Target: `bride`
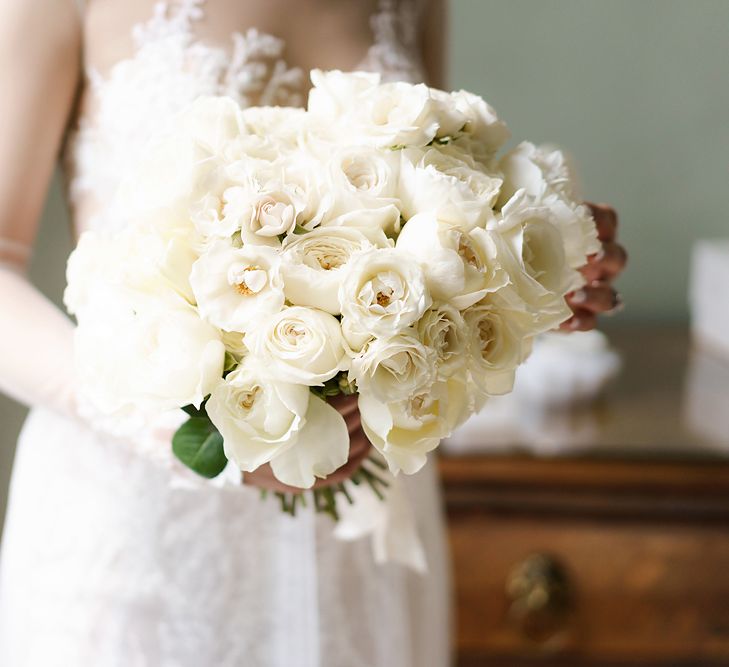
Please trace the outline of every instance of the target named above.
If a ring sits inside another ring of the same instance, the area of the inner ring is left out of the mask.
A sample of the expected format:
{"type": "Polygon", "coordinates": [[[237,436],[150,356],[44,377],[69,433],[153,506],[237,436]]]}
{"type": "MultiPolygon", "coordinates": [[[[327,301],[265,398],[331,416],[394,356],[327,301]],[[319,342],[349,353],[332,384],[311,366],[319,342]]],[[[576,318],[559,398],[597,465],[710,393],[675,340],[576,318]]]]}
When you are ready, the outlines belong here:
{"type": "MultiPolygon", "coordinates": [[[[5,86],[0,105],[0,272],[0,388],[33,408],[22,432],[16,456],[0,568],[0,664],[9,667],[213,666],[290,667],[443,667],[449,663],[449,593],[442,513],[433,467],[401,482],[412,526],[392,531],[404,518],[387,509],[378,551],[365,539],[338,540],[330,520],[306,512],[293,518],[281,514],[277,504],[260,502],[258,488],[273,484],[265,470],[240,484],[217,485],[190,477],[169,455],[169,429],[153,429],[139,441],[128,441],[98,430],[80,418],[74,398],[71,322],[25,281],[24,274],[47,186],[61,147],[75,233],[105,226],[105,207],[124,172],[144,155],[145,139],[162,130],[172,115],[202,94],[229,95],[242,105],[303,103],[310,68],[379,70],[385,78],[442,84],[443,0],[168,0],[88,1],[86,5],[67,0],[9,0],[0,5],[0,69],[5,86]],[[428,563],[426,574],[407,566],[414,558],[428,563]],[[407,531],[417,534],[417,545],[404,544],[407,531]]],[[[618,300],[609,283],[624,265],[625,253],[614,241],[616,216],[608,207],[593,207],[605,248],[585,269],[589,285],[571,298],[575,316],[563,326],[571,330],[593,328],[596,314],[613,308],[618,300]]],[[[367,448],[353,405],[341,404],[350,426],[354,464],[367,448]]],[[[335,473],[335,479],[346,477],[353,464],[335,473]]]]}

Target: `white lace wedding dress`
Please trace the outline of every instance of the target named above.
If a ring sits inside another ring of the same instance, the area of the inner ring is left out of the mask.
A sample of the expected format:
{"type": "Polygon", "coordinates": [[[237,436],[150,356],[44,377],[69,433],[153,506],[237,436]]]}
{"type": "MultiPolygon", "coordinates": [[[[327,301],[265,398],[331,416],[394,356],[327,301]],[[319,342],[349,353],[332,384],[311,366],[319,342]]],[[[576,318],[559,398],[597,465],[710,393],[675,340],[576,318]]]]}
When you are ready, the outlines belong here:
{"type": "MultiPolygon", "coordinates": [[[[404,483],[429,568],[425,576],[397,563],[377,564],[368,538],[345,542],[334,537],[332,521],[305,511],[294,518],[282,515],[275,502],[261,502],[256,489],[238,485],[215,486],[191,476],[170,458],[169,445],[159,448],[163,456],[149,457],[140,443],[102,435],[82,422],[35,407],[24,426],[17,451],[0,565],[0,664],[4,667],[216,667],[444,667],[448,662],[449,617],[447,563],[437,482],[431,466],[404,483]]],[[[177,0],[157,5],[148,20],[134,27],[134,53],[103,74],[87,70],[90,99],[67,143],[67,174],[77,231],[105,225],[103,202],[108,200],[122,173],[142,155],[146,138],[163,128],[168,118],[200,94],[226,94],[242,103],[299,104],[305,84],[303,73],[285,65],[282,41],[252,29],[232,33],[230,45],[212,44],[197,35],[196,26],[214,6],[213,0],[177,0]]],[[[374,39],[362,68],[381,70],[389,78],[418,78],[422,75],[414,47],[417,7],[406,1],[382,3],[372,20],[374,39]]]]}

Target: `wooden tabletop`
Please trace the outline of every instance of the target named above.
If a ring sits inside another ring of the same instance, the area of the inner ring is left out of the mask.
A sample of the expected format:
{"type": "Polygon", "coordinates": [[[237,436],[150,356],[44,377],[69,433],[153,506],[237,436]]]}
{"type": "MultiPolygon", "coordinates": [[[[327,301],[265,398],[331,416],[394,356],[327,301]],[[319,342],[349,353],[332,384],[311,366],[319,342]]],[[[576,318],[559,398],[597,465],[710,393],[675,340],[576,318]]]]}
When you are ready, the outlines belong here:
{"type": "MultiPolygon", "coordinates": [[[[566,410],[556,410],[544,415],[544,428],[565,436],[563,447],[557,442],[544,451],[516,438],[513,443],[501,443],[497,448],[485,438],[483,445],[469,450],[466,455],[511,457],[526,454],[540,458],[615,459],[620,460],[729,461],[729,359],[692,343],[686,327],[676,326],[671,327],[619,326],[608,331],[609,340],[622,356],[623,368],[618,378],[600,399],[589,405],[566,410]]],[[[453,456],[445,447],[444,456],[453,456]]]]}

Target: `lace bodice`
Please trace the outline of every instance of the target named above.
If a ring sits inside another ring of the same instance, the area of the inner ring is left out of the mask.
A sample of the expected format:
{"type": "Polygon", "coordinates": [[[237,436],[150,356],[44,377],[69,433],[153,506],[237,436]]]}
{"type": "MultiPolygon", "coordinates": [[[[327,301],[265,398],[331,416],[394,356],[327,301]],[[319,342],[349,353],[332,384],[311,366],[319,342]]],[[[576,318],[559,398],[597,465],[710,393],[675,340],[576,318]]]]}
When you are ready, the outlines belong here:
{"type": "MultiPolygon", "coordinates": [[[[223,40],[210,41],[199,36],[197,28],[211,13],[221,10],[216,0],[169,0],[153,4],[150,18],[132,27],[132,53],[102,74],[93,64],[85,67],[85,95],[77,123],[68,138],[65,165],[76,231],[106,225],[103,208],[113,194],[123,174],[142,156],[146,142],[163,129],[169,117],[201,95],[227,95],[242,105],[301,105],[304,101],[309,78],[302,68],[286,61],[286,45],[282,39],[249,26],[232,32],[223,40]]],[[[418,48],[418,24],[423,0],[379,0],[371,20],[372,42],[357,69],[380,72],[389,80],[423,80],[423,73],[418,48]]],[[[306,3],[296,0],[296,11],[306,11],[306,3]]]]}

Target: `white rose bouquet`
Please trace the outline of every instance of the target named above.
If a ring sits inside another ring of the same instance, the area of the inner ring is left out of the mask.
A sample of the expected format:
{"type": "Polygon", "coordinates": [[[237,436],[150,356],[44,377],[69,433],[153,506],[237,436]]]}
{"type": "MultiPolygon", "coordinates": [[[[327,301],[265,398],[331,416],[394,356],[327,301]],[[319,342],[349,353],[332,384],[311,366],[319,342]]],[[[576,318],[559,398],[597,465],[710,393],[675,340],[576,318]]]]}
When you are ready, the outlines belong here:
{"type": "MultiPolygon", "coordinates": [[[[246,472],[268,463],[280,482],[305,490],[347,462],[350,438],[343,418],[326,400],[339,393],[357,393],[363,428],[377,453],[352,480],[380,488],[377,465],[393,474],[418,472],[430,451],[490,396],[511,391],[516,369],[528,356],[533,338],[570,317],[564,296],[582,284],[579,269],[599,247],[595,226],[586,208],[577,203],[563,155],[523,143],[499,159],[497,153],[507,139],[507,129],[484,100],[463,91],[451,94],[419,84],[383,83],[373,74],[313,71],[308,108],[241,108],[227,98],[201,98],[150,146],[147,159],[126,180],[109,210],[120,232],[85,232],[69,261],[66,304],[77,319],[77,366],[86,403],[100,414],[120,419],[183,408],[190,416],[172,439],[176,457],[203,476],[216,477],[229,463],[246,472]]],[[[337,514],[332,489],[316,494],[316,507],[337,514]]],[[[284,508],[292,512],[303,496],[281,497],[284,508]]]]}

